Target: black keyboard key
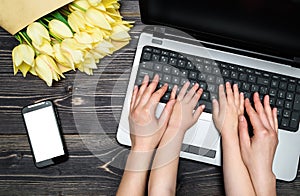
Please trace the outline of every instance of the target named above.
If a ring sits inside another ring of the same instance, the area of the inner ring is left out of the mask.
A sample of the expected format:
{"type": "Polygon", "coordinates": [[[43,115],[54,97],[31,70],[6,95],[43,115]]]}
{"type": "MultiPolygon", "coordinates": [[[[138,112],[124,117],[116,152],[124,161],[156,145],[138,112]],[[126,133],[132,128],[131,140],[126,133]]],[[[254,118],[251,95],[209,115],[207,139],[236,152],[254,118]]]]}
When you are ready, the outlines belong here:
{"type": "Polygon", "coordinates": [[[161,56],[160,61],[160,62],[164,63],[168,63],[169,59],[167,56],[161,56]]]}
{"type": "Polygon", "coordinates": [[[257,84],[263,85],[267,85],[268,87],[269,83],[269,79],[267,78],[258,77],[257,82],[257,84]]]}
{"type": "Polygon", "coordinates": [[[156,54],[153,54],[151,60],[154,62],[158,62],[160,58],[160,56],[156,54]]]}
{"type": "Polygon", "coordinates": [[[258,92],[259,90],[259,86],[257,85],[253,85],[255,84],[251,85],[251,92],[258,92]]]}
{"type": "Polygon", "coordinates": [[[149,62],[142,62],[140,65],[141,68],[148,69],[153,69],[153,63],[149,62]]]}
{"type": "Polygon", "coordinates": [[[152,52],[152,48],[150,47],[144,47],[144,52],[150,52],[151,53],[152,52]]]}
{"type": "Polygon", "coordinates": [[[239,80],[244,81],[246,82],[248,77],[247,74],[241,73],[239,76],[239,80]]]}
{"type": "Polygon", "coordinates": [[[171,81],[171,76],[169,75],[164,75],[163,78],[162,82],[163,81],[165,83],[170,83],[171,81]]]}
{"type": "Polygon", "coordinates": [[[208,84],[207,90],[211,93],[216,93],[217,92],[217,88],[216,85],[210,84],[208,84]]]}
{"type": "Polygon", "coordinates": [[[169,56],[169,52],[164,50],[160,53],[165,56],[169,56]]]}
{"type": "Polygon", "coordinates": [[[299,127],[300,116],[300,112],[292,112],[291,118],[290,121],[290,127],[295,131],[297,131],[299,127]]]}
{"type": "Polygon", "coordinates": [[[283,107],[284,105],[284,100],[280,99],[277,99],[276,104],[277,107],[283,107]]]}
{"type": "Polygon", "coordinates": [[[285,92],[283,91],[279,91],[277,97],[283,99],[285,98],[285,92]]]}
{"type": "Polygon", "coordinates": [[[275,103],[275,98],[274,97],[270,97],[270,100],[269,100],[271,107],[274,107],[276,102],[275,103]]]}
{"type": "Polygon", "coordinates": [[[289,125],[289,119],[287,118],[282,118],[281,123],[281,127],[283,128],[287,128],[289,125]]]}
{"type": "Polygon", "coordinates": [[[296,85],[294,84],[288,84],[288,91],[294,92],[296,89],[296,85]]]}
{"type": "Polygon", "coordinates": [[[166,65],[164,66],[163,67],[163,72],[166,73],[171,73],[171,67],[167,65],[166,65]]]}
{"type": "Polygon", "coordinates": [[[197,73],[192,71],[189,73],[189,78],[192,79],[197,79],[197,73]]]}
{"type": "Polygon", "coordinates": [[[203,92],[201,96],[201,99],[204,100],[209,100],[209,93],[207,92],[203,92]]]}
{"type": "Polygon", "coordinates": [[[242,86],[242,90],[245,91],[249,91],[250,87],[250,84],[246,83],[243,83],[242,86]]]}
{"type": "Polygon", "coordinates": [[[238,79],[238,73],[236,71],[232,71],[230,77],[232,79],[238,79]]]}
{"type": "Polygon", "coordinates": [[[178,76],[180,75],[180,70],[178,68],[172,67],[172,74],[178,76]]]}
{"type": "Polygon", "coordinates": [[[293,109],[296,110],[300,110],[300,94],[296,94],[294,101],[294,103],[293,106],[294,104],[293,109]]]}
{"type": "Polygon", "coordinates": [[[287,92],[286,95],[286,99],[289,100],[293,100],[294,96],[294,94],[290,92],[287,92]]]}
{"type": "Polygon", "coordinates": [[[177,84],[177,86],[180,82],[180,78],[176,76],[173,76],[172,78],[172,82],[173,84],[177,84]]]}
{"type": "Polygon", "coordinates": [[[249,75],[248,80],[248,82],[255,83],[256,83],[257,77],[253,75],[249,75]]]}
{"type": "Polygon", "coordinates": [[[203,90],[207,90],[207,84],[204,82],[199,82],[199,88],[202,88],[203,90]]]}
{"type": "Polygon", "coordinates": [[[148,52],[144,52],[143,56],[143,60],[150,61],[151,59],[151,53],[148,52]]]}
{"type": "Polygon", "coordinates": [[[187,61],[186,66],[187,69],[192,69],[190,70],[194,69],[194,65],[189,61],[187,61]]]}
{"type": "Polygon", "coordinates": [[[181,59],[178,61],[178,66],[182,68],[185,68],[186,64],[186,61],[181,59]]]}
{"type": "Polygon", "coordinates": [[[272,80],[271,83],[271,87],[276,88],[279,86],[279,81],[277,80],[272,80]]]}
{"type": "Polygon", "coordinates": [[[220,71],[220,69],[218,68],[213,68],[213,71],[212,72],[214,75],[221,76],[220,71]]]}
{"type": "Polygon", "coordinates": [[[279,88],[285,90],[287,89],[287,82],[282,82],[282,80],[279,84],[279,88]]]}
{"type": "Polygon", "coordinates": [[[229,71],[224,69],[223,71],[222,69],[222,76],[225,77],[229,77],[230,72],[229,71]]]}
{"type": "Polygon", "coordinates": [[[148,75],[150,79],[153,78],[154,74],[154,72],[152,71],[147,70],[143,69],[140,69],[139,76],[144,77],[146,75],[148,75]]]}
{"type": "Polygon", "coordinates": [[[284,107],[287,109],[292,109],[292,102],[290,101],[285,101],[284,107]]]}
{"type": "Polygon", "coordinates": [[[291,111],[289,110],[284,110],[283,113],[283,117],[288,118],[290,118],[291,114],[291,111]]]}
{"type": "Polygon", "coordinates": [[[269,94],[271,97],[275,97],[277,94],[277,90],[275,89],[270,89],[269,94]]]}
{"type": "Polygon", "coordinates": [[[266,95],[268,92],[268,88],[263,86],[261,87],[260,88],[260,95],[266,95]]]}
{"type": "Polygon", "coordinates": [[[212,69],[211,65],[204,65],[204,72],[208,73],[212,73],[212,69]]]}
{"type": "Polygon", "coordinates": [[[177,59],[175,58],[170,58],[169,64],[173,66],[176,66],[177,64],[177,59]]]}
{"type": "Polygon", "coordinates": [[[154,64],[154,70],[157,71],[161,71],[163,66],[160,64],[154,64]]]}
{"type": "Polygon", "coordinates": [[[182,70],[181,69],[180,76],[183,77],[187,78],[188,76],[188,71],[186,70],[182,70]]]}
{"type": "Polygon", "coordinates": [[[216,77],[213,75],[208,75],[206,81],[209,83],[215,83],[215,81],[216,77]]]}

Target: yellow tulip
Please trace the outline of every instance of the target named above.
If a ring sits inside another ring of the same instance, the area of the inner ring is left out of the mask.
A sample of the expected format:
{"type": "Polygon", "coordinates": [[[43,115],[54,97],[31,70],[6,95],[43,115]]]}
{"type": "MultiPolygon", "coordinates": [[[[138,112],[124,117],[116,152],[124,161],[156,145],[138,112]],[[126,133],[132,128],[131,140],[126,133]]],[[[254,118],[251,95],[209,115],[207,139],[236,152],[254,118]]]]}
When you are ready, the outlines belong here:
{"type": "Polygon", "coordinates": [[[25,44],[20,44],[13,49],[12,53],[13,65],[14,70],[14,74],[15,76],[19,69],[22,73],[24,77],[25,77],[27,73],[34,65],[34,58],[35,54],[33,49],[29,46],[25,44]]]}
{"type": "Polygon", "coordinates": [[[26,31],[28,35],[34,44],[38,46],[42,45],[44,41],[50,41],[50,38],[48,30],[41,24],[37,22],[34,22],[27,27],[26,31]]]}
{"type": "Polygon", "coordinates": [[[60,44],[56,44],[53,46],[54,52],[54,56],[56,61],[63,66],[67,68],[69,68],[75,70],[75,66],[71,56],[66,53],[62,51],[61,46],[60,44]]]}
{"type": "Polygon", "coordinates": [[[38,56],[37,57],[35,60],[36,63],[35,70],[38,76],[46,82],[48,86],[51,86],[52,84],[53,79],[57,81],[59,80],[60,76],[64,77],[64,76],[61,71],[58,67],[55,62],[51,57],[47,55],[42,54],[38,56]]]}
{"type": "Polygon", "coordinates": [[[60,39],[70,38],[73,37],[73,34],[70,28],[64,23],[56,19],[54,19],[49,22],[49,29],[51,33],[60,39]]]}
{"type": "Polygon", "coordinates": [[[68,22],[73,31],[79,33],[80,31],[85,29],[86,23],[85,18],[82,12],[75,10],[77,11],[73,11],[68,17],[68,22]]]}
{"type": "Polygon", "coordinates": [[[91,23],[93,25],[101,28],[106,30],[110,30],[112,29],[109,23],[106,19],[103,13],[100,11],[96,9],[91,7],[86,12],[86,18],[87,22],[91,23]]]}

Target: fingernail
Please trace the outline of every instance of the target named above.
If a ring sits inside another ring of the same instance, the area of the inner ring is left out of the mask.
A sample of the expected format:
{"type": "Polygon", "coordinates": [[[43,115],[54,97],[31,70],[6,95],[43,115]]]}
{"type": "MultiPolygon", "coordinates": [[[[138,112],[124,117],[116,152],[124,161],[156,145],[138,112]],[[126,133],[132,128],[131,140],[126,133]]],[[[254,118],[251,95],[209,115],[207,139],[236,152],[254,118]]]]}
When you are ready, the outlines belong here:
{"type": "Polygon", "coordinates": [[[205,109],[205,105],[201,105],[201,108],[204,110],[205,109]]]}

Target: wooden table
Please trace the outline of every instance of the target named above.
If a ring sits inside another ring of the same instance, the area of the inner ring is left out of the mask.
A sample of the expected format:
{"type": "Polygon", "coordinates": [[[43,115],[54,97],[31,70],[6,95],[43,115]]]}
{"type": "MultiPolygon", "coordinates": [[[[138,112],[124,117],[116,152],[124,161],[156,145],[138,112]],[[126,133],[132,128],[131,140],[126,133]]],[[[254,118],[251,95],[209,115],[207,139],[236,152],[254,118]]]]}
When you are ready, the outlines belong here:
{"type": "MultiPolygon", "coordinates": [[[[47,87],[43,81],[30,75],[25,78],[19,73],[13,77],[11,53],[13,47],[18,44],[16,40],[4,30],[0,28],[0,152],[0,195],[38,195],[42,194],[53,195],[114,195],[121,179],[128,149],[118,144],[115,137],[131,69],[138,37],[143,25],[140,20],[138,1],[134,0],[122,0],[121,12],[125,19],[136,21],[135,27],[131,31],[132,41],[130,45],[104,60],[98,65],[99,69],[95,71],[94,76],[87,76],[79,72],[71,72],[66,74],[66,79],[54,83],[53,87],[47,87]],[[58,109],[69,154],[69,160],[64,163],[44,169],[35,168],[20,111],[24,105],[50,98],[54,101],[58,109]]],[[[224,195],[222,168],[197,162],[181,159],[178,175],[177,195],[224,195]]],[[[296,180],[290,183],[277,181],[277,195],[299,195],[300,189],[300,171],[296,180]]]]}

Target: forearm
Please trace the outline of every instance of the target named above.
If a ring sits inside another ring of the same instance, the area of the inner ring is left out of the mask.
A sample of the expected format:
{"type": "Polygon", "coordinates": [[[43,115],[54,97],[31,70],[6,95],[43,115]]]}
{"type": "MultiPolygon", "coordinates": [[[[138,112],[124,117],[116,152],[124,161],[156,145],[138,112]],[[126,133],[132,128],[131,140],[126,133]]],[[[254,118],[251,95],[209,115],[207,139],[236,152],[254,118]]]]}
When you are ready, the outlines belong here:
{"type": "Polygon", "coordinates": [[[238,136],[236,135],[225,135],[225,133],[222,137],[223,160],[223,166],[224,180],[226,195],[255,195],[255,194],[251,180],[250,176],[246,167],[243,162],[241,155],[239,144],[238,136]]]}
{"type": "Polygon", "coordinates": [[[183,134],[176,130],[167,129],[158,148],[154,158],[150,175],[148,191],[149,195],[175,195],[176,185],[177,173],[178,169],[179,155],[181,148],[183,138],[183,134]]]}
{"type": "Polygon", "coordinates": [[[253,183],[254,188],[257,195],[258,196],[275,196],[276,194],[276,178],[272,171],[269,171],[267,175],[266,172],[267,171],[259,172],[257,170],[257,173],[250,172],[251,179],[253,183]]]}
{"type": "Polygon", "coordinates": [[[137,196],[141,196],[145,195],[145,191],[146,189],[148,172],[150,168],[151,161],[153,156],[153,151],[149,152],[145,152],[131,151],[127,159],[126,165],[122,179],[118,189],[117,194],[119,196],[125,196],[130,195],[137,196]]]}

